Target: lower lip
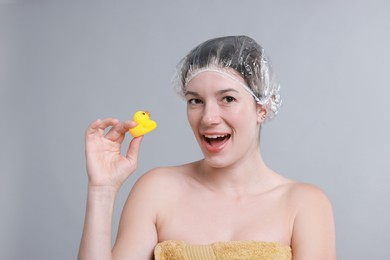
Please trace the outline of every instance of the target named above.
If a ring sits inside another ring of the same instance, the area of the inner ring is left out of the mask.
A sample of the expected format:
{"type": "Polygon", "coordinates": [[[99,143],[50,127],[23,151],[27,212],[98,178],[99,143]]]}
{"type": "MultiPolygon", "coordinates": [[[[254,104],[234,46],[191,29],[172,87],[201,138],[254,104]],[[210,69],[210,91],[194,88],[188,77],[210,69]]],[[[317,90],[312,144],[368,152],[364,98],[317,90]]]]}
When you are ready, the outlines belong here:
{"type": "Polygon", "coordinates": [[[230,139],[232,137],[230,137],[221,142],[216,145],[217,144],[212,145],[205,140],[203,138],[203,142],[205,149],[206,147],[207,152],[212,153],[217,153],[221,151],[225,147],[227,143],[230,139]]]}

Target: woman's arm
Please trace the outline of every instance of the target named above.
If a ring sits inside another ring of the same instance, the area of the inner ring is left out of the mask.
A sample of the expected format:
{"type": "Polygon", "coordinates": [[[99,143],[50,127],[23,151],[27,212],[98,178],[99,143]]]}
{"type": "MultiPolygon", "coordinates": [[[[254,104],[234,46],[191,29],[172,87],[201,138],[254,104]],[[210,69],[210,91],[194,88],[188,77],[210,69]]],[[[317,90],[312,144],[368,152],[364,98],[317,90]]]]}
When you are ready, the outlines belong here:
{"type": "Polygon", "coordinates": [[[78,259],[80,260],[93,259],[106,259],[104,260],[112,259],[111,253],[112,225],[112,221],[113,209],[117,192],[113,189],[108,188],[101,188],[89,187],[88,190],[86,211],[84,227],[83,233],[81,241],[78,259]]]}
{"type": "Polygon", "coordinates": [[[166,181],[162,180],[158,168],[141,176],[134,185],[130,193],[123,209],[120,222],[116,241],[113,250],[113,255],[114,259],[138,259],[140,260],[153,259],[153,254],[154,248],[158,242],[157,227],[158,212],[160,211],[161,205],[166,205],[164,198],[166,192],[162,189],[163,185],[166,181]]]}
{"type": "Polygon", "coordinates": [[[137,166],[138,153],[140,144],[142,138],[136,138],[131,141],[127,152],[124,157],[121,153],[121,147],[126,134],[129,128],[134,127],[135,123],[130,121],[120,122],[115,119],[108,118],[103,120],[98,120],[94,122],[88,127],[85,138],[86,144],[86,156],[88,179],[88,186],[87,203],[84,228],[80,246],[78,259],[81,260],[91,259],[96,260],[102,259],[107,260],[112,258],[111,249],[112,251],[111,238],[113,208],[117,194],[121,186],[131,173],[134,172],[137,166]],[[105,135],[105,130],[110,127],[112,128],[105,135]]]}
{"type": "Polygon", "coordinates": [[[332,207],[330,202],[326,195],[319,189],[310,185],[300,184],[293,193],[293,197],[297,207],[293,228],[292,241],[292,245],[293,259],[306,260],[310,260],[314,259],[319,260],[336,260],[336,248],[335,227],[332,207]]]}

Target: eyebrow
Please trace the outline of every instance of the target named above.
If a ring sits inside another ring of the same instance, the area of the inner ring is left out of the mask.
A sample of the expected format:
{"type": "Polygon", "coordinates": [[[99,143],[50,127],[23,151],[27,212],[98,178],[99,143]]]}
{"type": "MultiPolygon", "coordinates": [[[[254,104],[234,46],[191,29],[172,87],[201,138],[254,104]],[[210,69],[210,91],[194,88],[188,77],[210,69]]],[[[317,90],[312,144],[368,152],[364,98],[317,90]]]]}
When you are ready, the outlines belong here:
{"type": "MultiPolygon", "coordinates": [[[[234,92],[239,93],[236,89],[230,88],[226,88],[228,89],[223,89],[216,92],[216,93],[220,95],[228,92],[234,92]]],[[[190,91],[186,91],[184,95],[187,96],[187,95],[200,96],[197,92],[190,91]]]]}
{"type": "Polygon", "coordinates": [[[190,91],[186,91],[184,95],[186,96],[189,95],[198,96],[200,95],[196,92],[190,91]]]}

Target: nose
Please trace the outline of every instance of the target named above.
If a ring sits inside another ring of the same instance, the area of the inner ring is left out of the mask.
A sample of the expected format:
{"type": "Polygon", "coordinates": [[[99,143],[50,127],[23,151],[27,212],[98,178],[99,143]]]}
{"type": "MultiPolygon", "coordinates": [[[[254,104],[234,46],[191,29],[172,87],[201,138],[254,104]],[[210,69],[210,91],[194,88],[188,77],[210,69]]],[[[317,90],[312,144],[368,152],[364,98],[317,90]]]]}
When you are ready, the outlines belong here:
{"type": "Polygon", "coordinates": [[[217,105],[208,103],[210,104],[205,105],[202,118],[202,123],[207,126],[215,125],[219,124],[221,119],[220,117],[220,113],[219,108],[217,105]]]}

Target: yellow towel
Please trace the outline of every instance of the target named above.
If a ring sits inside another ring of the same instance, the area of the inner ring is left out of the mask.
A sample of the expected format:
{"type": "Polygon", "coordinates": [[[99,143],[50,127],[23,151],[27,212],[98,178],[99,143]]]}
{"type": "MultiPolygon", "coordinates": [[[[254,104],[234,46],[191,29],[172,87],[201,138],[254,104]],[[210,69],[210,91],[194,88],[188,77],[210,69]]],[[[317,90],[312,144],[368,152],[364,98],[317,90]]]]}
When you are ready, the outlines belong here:
{"type": "Polygon", "coordinates": [[[289,246],[274,242],[241,241],[223,242],[219,242],[208,245],[190,245],[182,241],[168,240],[158,244],[155,248],[154,255],[155,253],[155,260],[292,260],[291,249],[289,246]]]}

